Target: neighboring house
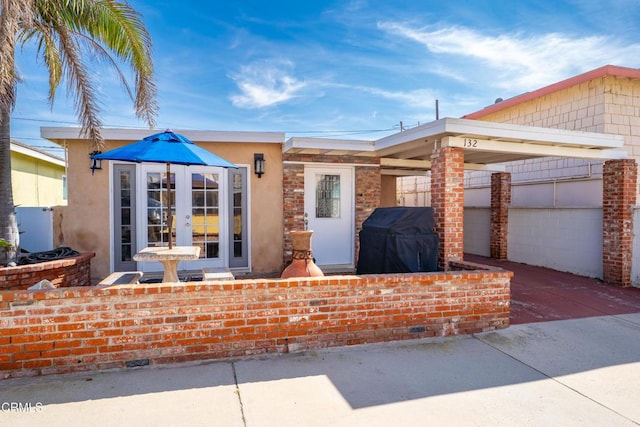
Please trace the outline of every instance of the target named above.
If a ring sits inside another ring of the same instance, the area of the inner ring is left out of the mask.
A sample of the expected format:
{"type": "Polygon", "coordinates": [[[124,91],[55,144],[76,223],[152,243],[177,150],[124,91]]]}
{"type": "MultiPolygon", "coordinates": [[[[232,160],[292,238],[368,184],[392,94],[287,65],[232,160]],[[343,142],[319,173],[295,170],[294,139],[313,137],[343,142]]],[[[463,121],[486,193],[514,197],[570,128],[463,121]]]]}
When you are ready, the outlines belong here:
{"type": "Polygon", "coordinates": [[[64,159],[29,145],[13,140],[10,145],[13,199],[16,207],[18,226],[20,233],[20,248],[30,252],[46,251],[54,248],[53,229],[53,207],[66,205],[66,164],[64,159]]]}
{"type": "Polygon", "coordinates": [[[64,159],[29,145],[13,140],[11,144],[12,185],[14,204],[21,207],[48,207],[66,205],[66,190],[65,186],[66,174],[66,167],[64,159]]]}
{"type": "MultiPolygon", "coordinates": [[[[512,191],[509,214],[507,259],[533,265],[539,265],[599,278],[603,277],[603,236],[603,159],[580,158],[576,157],[546,157],[493,165],[510,173],[512,191]]],[[[618,135],[624,138],[624,148],[632,159],[640,159],[640,70],[614,66],[605,66],[560,82],[506,100],[498,99],[496,103],[464,117],[468,119],[566,130],[618,135]]],[[[491,178],[489,173],[468,171],[465,175],[465,252],[490,256],[489,234],[491,178]]],[[[430,200],[428,176],[413,176],[400,180],[397,197],[402,205],[428,205],[430,200]]],[[[636,239],[633,248],[624,249],[630,253],[634,250],[632,280],[635,285],[640,284],[640,242],[636,239]]]]}
{"type": "MultiPolygon", "coordinates": [[[[396,205],[396,180],[398,176],[423,174],[430,169],[443,178],[436,188],[436,227],[440,237],[439,263],[445,267],[450,260],[462,259],[462,214],[451,214],[462,210],[462,169],[493,170],[492,163],[548,156],[552,153],[576,157],[584,156],[596,159],[626,158],[622,138],[617,136],[528,127],[460,119],[445,118],[374,141],[362,141],[315,138],[285,138],[284,133],[266,132],[175,131],[236,165],[239,169],[173,166],[175,242],[179,245],[197,245],[201,247],[200,260],[182,261],[178,269],[198,271],[202,268],[221,267],[230,269],[238,274],[247,273],[266,275],[278,274],[291,258],[290,230],[313,229],[313,251],[316,262],[324,271],[353,271],[356,266],[359,246],[358,234],[364,221],[376,207],[396,205]],[[255,158],[265,158],[264,174],[258,175],[255,169],[255,158]],[[468,145],[469,141],[490,141],[483,151],[468,145]]],[[[161,265],[156,262],[134,262],[132,256],[146,246],[165,243],[167,231],[159,220],[166,212],[162,197],[164,165],[105,161],[92,175],[89,146],[77,128],[41,128],[42,136],[67,148],[69,197],[67,207],[60,210],[56,232],[57,242],[81,251],[96,252],[92,263],[92,278],[97,281],[113,271],[140,270],[151,273],[161,271],[161,265]]],[[[103,129],[107,150],[136,141],[158,131],[133,129],[103,129]]]]}

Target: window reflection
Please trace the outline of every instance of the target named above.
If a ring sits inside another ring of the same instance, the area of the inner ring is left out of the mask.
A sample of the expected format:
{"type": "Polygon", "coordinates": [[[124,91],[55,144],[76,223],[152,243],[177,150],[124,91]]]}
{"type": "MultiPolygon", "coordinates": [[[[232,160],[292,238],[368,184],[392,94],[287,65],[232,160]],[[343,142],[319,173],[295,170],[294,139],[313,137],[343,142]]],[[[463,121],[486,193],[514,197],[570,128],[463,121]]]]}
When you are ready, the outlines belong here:
{"type": "Polygon", "coordinates": [[[192,245],[201,247],[200,258],[220,258],[219,247],[219,177],[217,173],[191,173],[192,189],[192,245]]]}
{"type": "Polygon", "coordinates": [[[127,171],[120,171],[119,175],[120,183],[120,223],[121,227],[120,244],[120,262],[127,262],[132,260],[132,229],[133,225],[131,215],[132,204],[131,203],[131,172],[127,171]]]}
{"type": "MultiPolygon", "coordinates": [[[[169,237],[168,222],[168,216],[169,196],[167,189],[166,174],[158,172],[147,172],[146,188],[147,231],[148,245],[157,247],[160,246],[168,246],[169,237]]],[[[170,173],[171,201],[171,215],[175,216],[175,184],[175,173],[170,173]]],[[[171,233],[171,237],[175,242],[175,228],[176,224],[174,220],[172,226],[171,233]]]]}
{"type": "Polygon", "coordinates": [[[330,175],[320,174],[316,176],[316,218],[340,218],[340,175],[330,175]]]}

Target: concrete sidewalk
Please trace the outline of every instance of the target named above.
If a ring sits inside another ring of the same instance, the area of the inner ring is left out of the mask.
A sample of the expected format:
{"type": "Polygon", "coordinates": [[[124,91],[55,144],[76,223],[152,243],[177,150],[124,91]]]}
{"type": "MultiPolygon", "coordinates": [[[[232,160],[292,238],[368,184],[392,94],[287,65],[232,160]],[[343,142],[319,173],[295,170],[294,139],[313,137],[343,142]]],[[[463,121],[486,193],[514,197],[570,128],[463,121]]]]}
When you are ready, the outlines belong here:
{"type": "Polygon", "coordinates": [[[501,331],[456,338],[444,338],[342,348],[237,361],[213,362],[199,365],[145,368],[114,372],[7,380],[0,382],[0,425],[13,426],[185,426],[441,426],[631,426],[640,424],[640,313],[517,325],[501,331]]]}

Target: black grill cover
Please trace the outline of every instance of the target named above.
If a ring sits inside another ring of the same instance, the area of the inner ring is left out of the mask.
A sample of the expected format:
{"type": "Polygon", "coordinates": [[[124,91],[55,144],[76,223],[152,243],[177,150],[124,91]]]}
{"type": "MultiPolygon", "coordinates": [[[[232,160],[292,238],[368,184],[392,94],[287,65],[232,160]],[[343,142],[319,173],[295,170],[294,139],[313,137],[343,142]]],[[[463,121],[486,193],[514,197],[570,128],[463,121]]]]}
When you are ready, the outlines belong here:
{"type": "Polygon", "coordinates": [[[378,208],[364,221],[362,229],[359,234],[360,245],[357,269],[357,274],[402,273],[413,272],[424,272],[437,271],[438,236],[434,231],[433,209],[429,207],[392,207],[388,208],[378,208]]]}

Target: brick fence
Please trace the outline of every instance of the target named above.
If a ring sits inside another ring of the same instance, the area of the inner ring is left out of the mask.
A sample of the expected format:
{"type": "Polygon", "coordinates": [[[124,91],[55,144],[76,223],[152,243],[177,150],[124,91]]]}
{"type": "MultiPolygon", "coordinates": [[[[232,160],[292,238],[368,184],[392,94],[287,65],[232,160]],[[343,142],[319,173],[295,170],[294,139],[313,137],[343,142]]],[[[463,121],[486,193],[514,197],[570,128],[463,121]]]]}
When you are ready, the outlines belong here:
{"type": "Polygon", "coordinates": [[[26,289],[44,279],[49,280],[55,287],[66,287],[87,286],[91,286],[90,261],[96,255],[93,253],[85,253],[75,256],[57,260],[13,267],[6,267],[0,268],[0,290],[6,290],[11,289],[15,290],[26,289]]]}
{"type": "MultiPolygon", "coordinates": [[[[309,349],[446,335],[466,334],[507,327],[509,321],[511,272],[500,270],[471,270],[467,271],[360,276],[332,276],[308,279],[241,280],[226,282],[194,282],[183,284],[124,285],[109,287],[68,288],[43,291],[0,291],[0,378],[54,374],[210,359],[292,352],[309,349]]],[[[482,268],[474,263],[452,262],[452,269],[482,268]]]]}

